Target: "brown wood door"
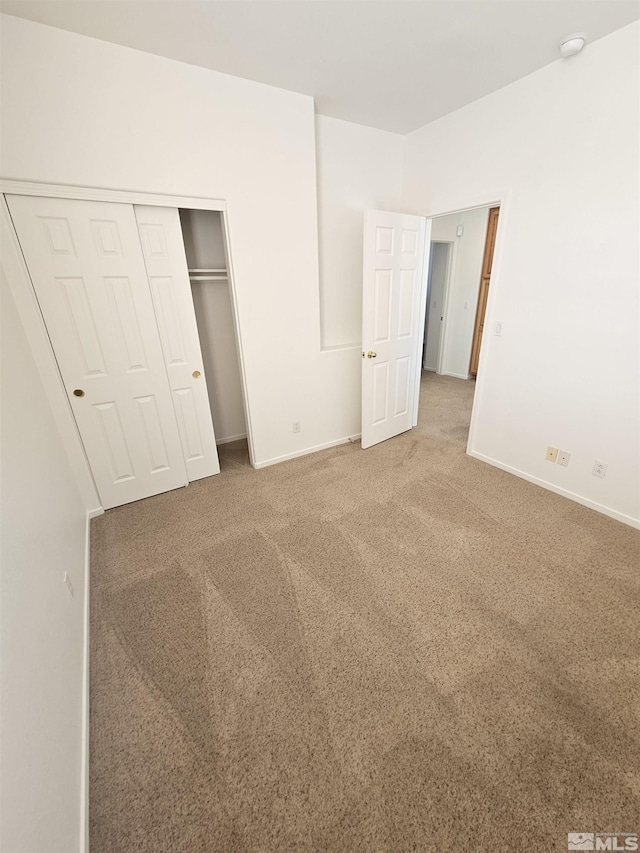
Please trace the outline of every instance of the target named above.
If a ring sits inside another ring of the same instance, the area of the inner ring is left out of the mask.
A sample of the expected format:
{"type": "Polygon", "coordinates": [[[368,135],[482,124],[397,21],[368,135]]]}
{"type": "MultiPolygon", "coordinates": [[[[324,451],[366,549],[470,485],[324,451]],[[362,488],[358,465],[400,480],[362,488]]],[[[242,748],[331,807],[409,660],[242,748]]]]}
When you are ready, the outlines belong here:
{"type": "Polygon", "coordinates": [[[490,208],[488,220],[479,292],[469,371],[471,375],[476,376],[477,374],[481,343],[488,297],[499,214],[499,207],[490,208]]]}

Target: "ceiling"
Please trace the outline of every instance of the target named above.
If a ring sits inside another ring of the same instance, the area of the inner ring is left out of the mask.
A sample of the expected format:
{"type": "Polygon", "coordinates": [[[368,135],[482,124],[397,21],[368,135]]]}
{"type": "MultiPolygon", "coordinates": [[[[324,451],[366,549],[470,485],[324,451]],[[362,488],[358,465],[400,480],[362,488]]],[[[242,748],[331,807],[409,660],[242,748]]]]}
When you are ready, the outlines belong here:
{"type": "Polygon", "coordinates": [[[573,32],[586,32],[590,43],[640,17],[639,0],[393,0],[3,0],[0,7],[3,12],[196,65],[314,96],[317,113],[404,134],[502,87],[558,59],[558,42],[573,32]]]}

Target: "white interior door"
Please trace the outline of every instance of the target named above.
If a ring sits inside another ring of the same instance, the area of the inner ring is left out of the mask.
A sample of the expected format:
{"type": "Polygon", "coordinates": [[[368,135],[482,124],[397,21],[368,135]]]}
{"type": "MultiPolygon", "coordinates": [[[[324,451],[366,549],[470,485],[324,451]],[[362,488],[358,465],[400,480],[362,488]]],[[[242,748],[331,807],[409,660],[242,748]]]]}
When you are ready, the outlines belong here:
{"type": "Polygon", "coordinates": [[[426,332],[423,367],[428,370],[437,371],[439,366],[439,357],[444,320],[445,290],[447,276],[449,244],[436,242],[431,245],[431,252],[428,281],[428,299],[426,332]]]}
{"type": "Polygon", "coordinates": [[[189,481],[220,473],[220,469],[204,369],[178,209],[136,205],[135,210],[167,372],[173,398],[189,481]]]}
{"type": "Polygon", "coordinates": [[[8,204],[103,506],[109,508],[186,485],[187,475],[134,214],[132,205],[7,195],[8,204]]]}
{"type": "Polygon", "coordinates": [[[419,385],[424,321],[423,286],[427,221],[424,217],[378,211],[367,211],[365,215],[364,243],[362,395],[362,447],[366,448],[410,429],[415,423],[419,385]]]}

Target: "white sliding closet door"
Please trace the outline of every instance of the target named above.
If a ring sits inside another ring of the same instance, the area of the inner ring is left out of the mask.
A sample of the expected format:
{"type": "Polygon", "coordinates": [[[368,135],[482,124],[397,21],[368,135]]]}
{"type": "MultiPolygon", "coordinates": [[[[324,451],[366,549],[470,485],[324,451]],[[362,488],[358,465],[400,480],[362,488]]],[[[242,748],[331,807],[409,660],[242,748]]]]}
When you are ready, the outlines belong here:
{"type": "Polygon", "coordinates": [[[135,218],[132,205],[23,196],[7,196],[9,207],[103,506],[109,508],[186,485],[187,475],[135,218]]]}
{"type": "Polygon", "coordinates": [[[172,393],[189,481],[219,473],[220,469],[193,302],[178,209],[135,205],[135,210],[167,372],[172,393]]]}

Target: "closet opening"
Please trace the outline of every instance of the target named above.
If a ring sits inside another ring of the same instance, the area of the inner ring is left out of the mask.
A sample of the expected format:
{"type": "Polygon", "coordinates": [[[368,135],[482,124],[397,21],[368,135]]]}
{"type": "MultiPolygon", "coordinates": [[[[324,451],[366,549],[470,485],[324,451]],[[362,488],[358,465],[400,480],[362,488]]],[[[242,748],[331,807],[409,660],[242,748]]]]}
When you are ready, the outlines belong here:
{"type": "Polygon", "coordinates": [[[182,232],[209,400],[221,470],[240,464],[253,465],[248,435],[244,393],[240,363],[237,319],[231,283],[228,244],[224,213],[213,210],[179,208],[179,215],[182,232]]]}

